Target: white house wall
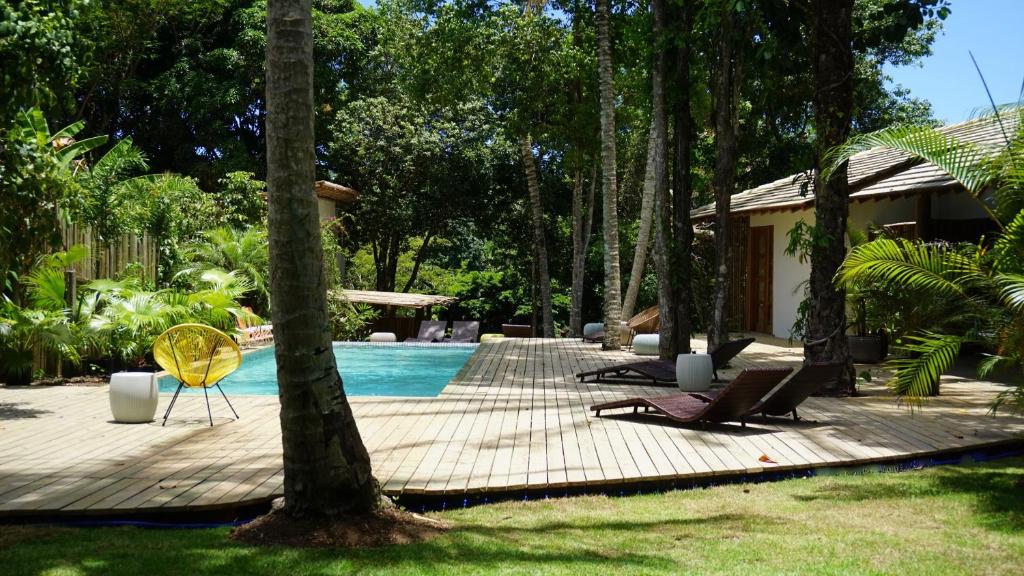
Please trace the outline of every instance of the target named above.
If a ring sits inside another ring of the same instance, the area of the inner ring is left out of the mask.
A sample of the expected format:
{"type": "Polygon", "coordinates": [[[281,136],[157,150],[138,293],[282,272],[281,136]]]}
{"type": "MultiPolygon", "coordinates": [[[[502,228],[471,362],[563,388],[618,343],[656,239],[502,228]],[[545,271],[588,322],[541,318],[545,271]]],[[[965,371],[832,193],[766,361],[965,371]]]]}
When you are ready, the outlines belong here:
{"type": "MultiPolygon", "coordinates": [[[[814,211],[805,210],[797,212],[788,212],[757,214],[750,215],[750,227],[774,225],[772,239],[773,260],[772,281],[772,326],[774,335],[783,338],[788,338],[800,303],[804,298],[803,285],[810,276],[810,262],[800,263],[798,259],[784,254],[788,243],[787,234],[799,220],[803,219],[807,224],[815,224],[814,211]]],[[[746,262],[739,264],[746,266],[746,262]]]]}
{"type": "MultiPolygon", "coordinates": [[[[772,321],[773,335],[782,338],[790,338],[792,326],[797,316],[798,308],[804,297],[804,287],[810,275],[810,262],[800,263],[798,258],[784,254],[788,243],[788,233],[800,219],[809,224],[815,224],[814,210],[800,210],[802,211],[752,214],[750,220],[750,227],[773,225],[773,286],[772,321]]],[[[892,223],[915,221],[916,199],[912,197],[850,203],[850,225],[864,231],[871,225],[879,226],[892,223]]],[[[981,211],[976,207],[968,211],[963,201],[974,202],[970,199],[954,193],[933,198],[933,214],[938,218],[949,218],[943,214],[947,210],[971,215],[962,218],[976,218],[975,211],[981,211]]]]}

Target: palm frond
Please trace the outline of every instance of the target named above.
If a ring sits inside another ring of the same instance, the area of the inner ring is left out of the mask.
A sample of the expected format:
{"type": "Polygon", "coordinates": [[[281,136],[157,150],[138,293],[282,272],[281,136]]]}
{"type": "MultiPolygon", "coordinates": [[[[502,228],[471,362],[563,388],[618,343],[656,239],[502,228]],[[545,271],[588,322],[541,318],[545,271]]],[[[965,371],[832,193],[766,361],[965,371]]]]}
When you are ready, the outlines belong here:
{"type": "Polygon", "coordinates": [[[977,197],[991,181],[991,173],[983,167],[984,160],[996,154],[997,150],[989,149],[929,127],[894,127],[871,133],[855,136],[845,143],[829,151],[823,159],[823,177],[827,177],[857,154],[879,147],[902,151],[931,163],[948,173],[977,197]]]}
{"type": "Polygon", "coordinates": [[[889,388],[903,400],[908,402],[911,406],[920,405],[924,398],[931,394],[941,375],[954,364],[964,339],[959,336],[939,334],[927,331],[923,331],[904,338],[909,341],[901,347],[910,356],[894,358],[885,364],[895,371],[893,377],[888,384],[889,388]]]}
{"type": "Polygon", "coordinates": [[[985,275],[976,260],[967,257],[945,246],[917,243],[902,239],[879,238],[871,242],[853,248],[838,271],[837,280],[842,286],[879,284],[896,287],[913,289],[944,296],[963,296],[965,287],[984,280],[985,275]]]}
{"type": "Polygon", "coordinates": [[[1000,296],[1007,307],[1014,311],[1019,312],[1024,311],[1024,275],[1016,274],[1000,274],[995,276],[995,280],[999,288],[1000,296]]]}
{"type": "Polygon", "coordinates": [[[1004,228],[1003,232],[997,236],[992,252],[995,256],[995,270],[1018,271],[1024,272],[1024,211],[1019,211],[1004,228]]]}

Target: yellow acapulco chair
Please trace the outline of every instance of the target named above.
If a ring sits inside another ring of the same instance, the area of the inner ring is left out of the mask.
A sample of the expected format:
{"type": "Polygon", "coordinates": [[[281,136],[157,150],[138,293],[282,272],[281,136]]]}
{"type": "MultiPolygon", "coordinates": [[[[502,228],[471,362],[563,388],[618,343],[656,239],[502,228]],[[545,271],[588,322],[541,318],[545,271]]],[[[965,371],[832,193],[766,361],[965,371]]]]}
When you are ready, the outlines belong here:
{"type": "Polygon", "coordinates": [[[211,427],[213,423],[207,389],[216,385],[237,420],[238,415],[218,383],[241,365],[241,353],[237,344],[226,334],[209,326],[201,324],[181,324],[168,329],[155,340],[153,347],[154,360],[165,370],[179,381],[179,385],[165,413],[162,425],[166,425],[167,420],[182,388],[203,388],[211,427]]]}

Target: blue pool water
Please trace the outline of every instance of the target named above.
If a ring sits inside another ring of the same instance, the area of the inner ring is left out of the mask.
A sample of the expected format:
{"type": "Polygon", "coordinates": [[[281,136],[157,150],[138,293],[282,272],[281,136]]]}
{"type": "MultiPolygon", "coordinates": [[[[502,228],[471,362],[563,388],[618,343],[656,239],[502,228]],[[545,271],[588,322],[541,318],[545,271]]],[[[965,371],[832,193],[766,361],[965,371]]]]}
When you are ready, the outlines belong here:
{"type": "MultiPolygon", "coordinates": [[[[334,352],[347,396],[391,396],[436,397],[459,371],[477,348],[476,344],[402,344],[334,343],[334,352]]],[[[274,351],[271,347],[243,355],[242,367],[220,382],[226,394],[267,395],[278,395],[274,351]]],[[[160,392],[174,392],[178,382],[171,375],[160,379],[160,392]]],[[[201,393],[200,389],[190,391],[201,393]]]]}

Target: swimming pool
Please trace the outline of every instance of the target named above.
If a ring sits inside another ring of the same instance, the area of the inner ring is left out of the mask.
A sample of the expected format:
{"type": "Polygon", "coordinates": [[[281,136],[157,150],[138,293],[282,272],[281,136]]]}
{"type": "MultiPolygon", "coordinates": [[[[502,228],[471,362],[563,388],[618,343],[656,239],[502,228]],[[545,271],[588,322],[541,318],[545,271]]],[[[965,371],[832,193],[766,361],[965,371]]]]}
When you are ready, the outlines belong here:
{"type": "MultiPolygon", "coordinates": [[[[347,396],[389,396],[436,397],[453,377],[459,372],[476,349],[477,344],[406,344],[350,343],[334,343],[334,352],[347,396]]],[[[220,382],[227,395],[277,395],[276,367],[273,346],[243,355],[242,367],[220,382]]],[[[172,376],[160,378],[160,391],[174,393],[178,383],[172,376]]]]}

